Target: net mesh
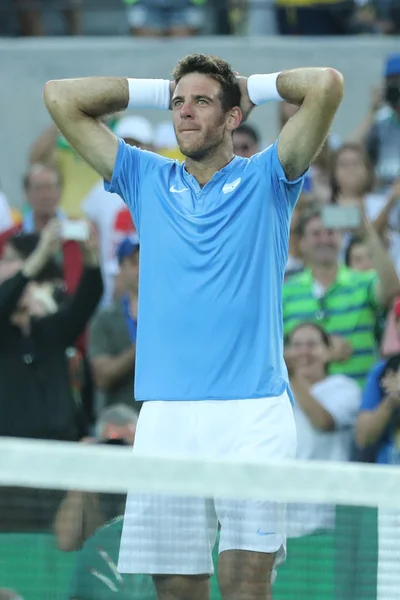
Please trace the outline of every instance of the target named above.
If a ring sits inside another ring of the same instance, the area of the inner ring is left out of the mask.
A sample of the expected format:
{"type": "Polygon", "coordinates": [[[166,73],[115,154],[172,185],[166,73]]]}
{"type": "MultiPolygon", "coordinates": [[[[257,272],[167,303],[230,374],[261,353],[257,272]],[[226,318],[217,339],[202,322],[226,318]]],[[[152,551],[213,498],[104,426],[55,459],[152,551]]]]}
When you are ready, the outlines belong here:
{"type": "MultiPolygon", "coordinates": [[[[153,581],[146,571],[153,572],[151,553],[145,549],[155,547],[165,564],[184,564],[183,569],[199,560],[199,549],[204,548],[204,514],[197,513],[189,523],[184,518],[189,507],[200,499],[207,499],[210,507],[216,498],[221,503],[252,503],[242,524],[262,536],[271,533],[262,529],[257,507],[266,503],[275,519],[277,508],[287,503],[285,530],[288,536],[286,560],[278,567],[272,593],[273,600],[394,600],[400,598],[400,473],[396,468],[370,465],[291,461],[261,465],[227,462],[205,462],[134,457],[130,448],[119,447],[7,439],[1,439],[0,447],[0,600],[48,600],[52,599],[99,600],[155,600],[157,596],[153,581]],[[134,559],[138,541],[142,554],[143,573],[122,574],[118,565],[124,521],[132,517],[128,508],[124,519],[127,492],[130,498],[167,497],[171,512],[150,511],[145,501],[142,506],[142,522],[150,521],[162,535],[148,539],[146,529],[128,530],[127,560],[134,559]],[[174,534],[178,529],[180,533],[178,544],[174,534]]],[[[218,554],[218,543],[224,544],[222,528],[209,549],[215,572],[210,579],[210,599],[222,599],[217,576],[222,554],[218,554]]]]}

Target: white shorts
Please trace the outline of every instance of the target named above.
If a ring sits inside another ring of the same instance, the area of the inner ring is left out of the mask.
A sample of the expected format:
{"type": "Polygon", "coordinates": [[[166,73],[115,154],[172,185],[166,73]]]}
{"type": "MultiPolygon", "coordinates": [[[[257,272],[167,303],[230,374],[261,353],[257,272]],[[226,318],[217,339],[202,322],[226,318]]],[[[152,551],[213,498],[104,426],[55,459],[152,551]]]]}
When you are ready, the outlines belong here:
{"type": "MultiPolygon", "coordinates": [[[[285,505],[266,501],[230,500],[157,495],[136,493],[128,495],[120,551],[118,569],[120,573],[164,574],[189,575],[213,573],[212,552],[220,522],[220,536],[219,553],[228,550],[244,550],[268,553],[277,553],[276,564],[282,562],[286,557],[285,505]]],[[[209,460],[215,459],[262,463],[276,459],[294,458],[296,453],[296,430],[290,401],[286,393],[276,398],[223,401],[150,401],[143,404],[139,418],[134,447],[135,455],[209,460]]]]}

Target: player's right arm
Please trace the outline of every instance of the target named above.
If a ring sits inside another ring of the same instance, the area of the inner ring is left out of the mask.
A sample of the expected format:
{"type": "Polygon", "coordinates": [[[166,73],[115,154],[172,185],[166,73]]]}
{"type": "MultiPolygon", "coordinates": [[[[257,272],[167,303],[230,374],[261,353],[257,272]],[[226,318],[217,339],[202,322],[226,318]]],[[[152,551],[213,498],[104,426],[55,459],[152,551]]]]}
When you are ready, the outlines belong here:
{"type": "Polygon", "coordinates": [[[83,159],[91,165],[105,180],[110,181],[112,176],[118,149],[118,139],[101,120],[107,115],[121,111],[126,109],[129,101],[129,91],[127,78],[90,77],[79,79],[53,80],[46,83],[44,90],[44,102],[50,114],[58,128],[71,145],[83,159]]]}

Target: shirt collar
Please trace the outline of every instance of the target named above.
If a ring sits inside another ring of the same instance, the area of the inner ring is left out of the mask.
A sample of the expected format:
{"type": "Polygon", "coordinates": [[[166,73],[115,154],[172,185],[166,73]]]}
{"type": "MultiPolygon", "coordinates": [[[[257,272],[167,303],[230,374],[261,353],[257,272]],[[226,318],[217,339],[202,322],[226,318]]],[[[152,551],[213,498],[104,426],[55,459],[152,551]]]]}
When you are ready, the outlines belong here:
{"type": "MultiPolygon", "coordinates": [[[[223,176],[228,175],[237,165],[241,161],[241,157],[235,155],[231,161],[221,169],[213,174],[211,180],[207,183],[215,182],[223,176]]],[[[194,176],[187,171],[185,165],[185,161],[181,165],[182,173],[185,180],[197,186],[200,186],[194,176]]]]}
{"type": "MultiPolygon", "coordinates": [[[[347,285],[352,282],[353,278],[353,271],[346,266],[342,264],[339,265],[337,275],[333,285],[339,285],[343,286],[347,285]]],[[[311,269],[307,268],[303,272],[299,277],[301,282],[310,286],[313,284],[313,278],[311,269]]]]}

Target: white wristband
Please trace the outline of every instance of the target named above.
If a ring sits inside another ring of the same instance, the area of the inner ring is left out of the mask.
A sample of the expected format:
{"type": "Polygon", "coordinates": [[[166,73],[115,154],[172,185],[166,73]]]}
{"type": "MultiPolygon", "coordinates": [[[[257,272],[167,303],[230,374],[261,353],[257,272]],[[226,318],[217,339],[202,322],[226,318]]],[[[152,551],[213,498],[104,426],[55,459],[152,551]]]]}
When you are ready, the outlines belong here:
{"type": "Polygon", "coordinates": [[[128,78],[129,96],[128,109],[142,108],[155,108],[168,110],[170,105],[170,84],[169,80],[157,79],[134,79],[128,78]]]}
{"type": "Polygon", "coordinates": [[[247,85],[248,95],[253,104],[258,105],[264,104],[270,101],[283,100],[277,90],[277,79],[281,72],[276,73],[268,74],[256,74],[249,77],[247,81],[247,85]]]}

